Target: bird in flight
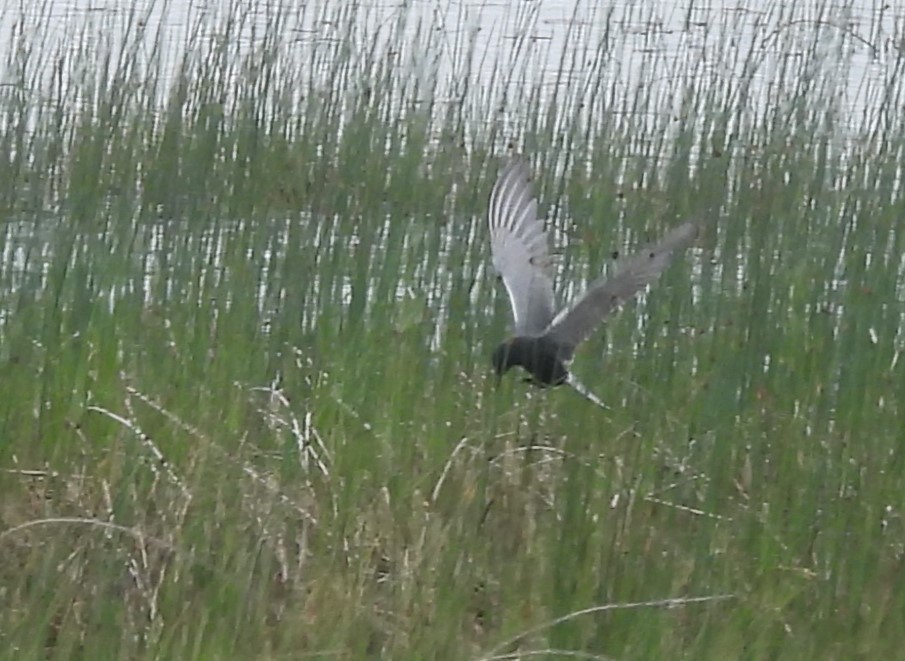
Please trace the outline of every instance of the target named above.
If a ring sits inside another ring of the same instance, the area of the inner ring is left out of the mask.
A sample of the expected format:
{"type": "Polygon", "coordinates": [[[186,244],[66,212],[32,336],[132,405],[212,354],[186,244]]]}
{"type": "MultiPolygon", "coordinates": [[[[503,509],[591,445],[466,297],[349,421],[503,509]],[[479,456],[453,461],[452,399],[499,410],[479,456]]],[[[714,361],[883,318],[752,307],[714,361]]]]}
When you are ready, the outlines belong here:
{"type": "Polygon", "coordinates": [[[544,387],[568,383],[585,396],[601,406],[606,406],[576,380],[568,368],[576,349],[608,315],[656,279],[670,263],[674,253],[688,246],[697,235],[697,225],[687,221],[671,231],[657,244],[642,250],[626,259],[617,273],[610,279],[599,278],[569,304],[556,313],[547,233],[538,215],[528,166],[516,157],[501,172],[490,196],[488,219],[493,265],[500,275],[508,293],[514,318],[514,335],[498,346],[491,357],[498,379],[512,367],[519,366],[530,374],[529,382],[544,387]]]}

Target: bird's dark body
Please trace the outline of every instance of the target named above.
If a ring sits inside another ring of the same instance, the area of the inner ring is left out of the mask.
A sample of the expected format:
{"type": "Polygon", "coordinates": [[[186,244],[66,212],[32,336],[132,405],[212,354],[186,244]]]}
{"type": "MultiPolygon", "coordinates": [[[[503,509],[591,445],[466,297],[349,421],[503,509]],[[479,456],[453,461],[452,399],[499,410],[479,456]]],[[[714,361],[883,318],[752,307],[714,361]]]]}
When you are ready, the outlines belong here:
{"type": "Polygon", "coordinates": [[[554,340],[546,336],[539,336],[533,337],[519,336],[510,339],[501,344],[493,353],[492,360],[497,373],[501,375],[513,366],[520,366],[531,374],[530,382],[543,387],[561,385],[568,379],[568,371],[561,357],[561,348],[554,340]]]}

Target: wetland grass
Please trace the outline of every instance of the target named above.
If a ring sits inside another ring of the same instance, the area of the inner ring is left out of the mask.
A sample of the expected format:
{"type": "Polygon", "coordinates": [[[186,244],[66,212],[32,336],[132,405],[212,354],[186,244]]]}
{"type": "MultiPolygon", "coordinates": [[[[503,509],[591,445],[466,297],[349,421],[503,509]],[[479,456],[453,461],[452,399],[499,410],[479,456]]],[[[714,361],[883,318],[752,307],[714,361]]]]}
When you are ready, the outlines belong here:
{"type": "Polygon", "coordinates": [[[841,64],[827,66],[827,48],[849,58],[852,36],[821,21],[774,33],[775,56],[727,38],[718,42],[741,65],[741,76],[687,59],[660,85],[662,54],[640,59],[638,79],[611,65],[632,37],[618,27],[600,44],[573,34],[581,74],[564,58],[552,89],[528,75],[548,42],[531,39],[530,15],[512,16],[514,58],[486,73],[469,31],[444,34],[400,9],[392,21],[367,21],[345,4],[335,15],[312,5],[307,18],[278,7],[264,18],[238,12],[200,17],[185,40],[172,45],[148,17],[128,16],[125,27],[92,24],[58,42],[26,18],[9,46],[0,94],[0,559],[0,649],[9,658],[296,658],[302,656],[488,659],[542,653],[608,658],[836,658],[896,656],[902,645],[905,461],[903,450],[905,247],[902,198],[901,55],[888,54],[877,100],[861,125],[848,126],[841,64]],[[557,246],[557,281],[580,287],[684,217],[705,218],[699,240],[648,295],[582,347],[579,375],[613,409],[604,412],[567,392],[531,392],[516,382],[496,389],[487,357],[505,330],[509,305],[489,269],[485,216],[493,177],[511,142],[532,155],[557,246]],[[294,29],[310,18],[319,32],[294,29]]]}

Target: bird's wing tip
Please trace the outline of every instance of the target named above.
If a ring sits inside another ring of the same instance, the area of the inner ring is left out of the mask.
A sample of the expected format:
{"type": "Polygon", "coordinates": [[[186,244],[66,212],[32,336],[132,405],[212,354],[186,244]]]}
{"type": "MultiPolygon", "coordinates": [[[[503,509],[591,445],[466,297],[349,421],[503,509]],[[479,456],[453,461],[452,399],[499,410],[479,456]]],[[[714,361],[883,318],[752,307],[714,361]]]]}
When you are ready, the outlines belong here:
{"type": "Polygon", "coordinates": [[[566,381],[574,390],[599,407],[605,410],[610,410],[612,409],[586,387],[569,371],[566,381]]]}

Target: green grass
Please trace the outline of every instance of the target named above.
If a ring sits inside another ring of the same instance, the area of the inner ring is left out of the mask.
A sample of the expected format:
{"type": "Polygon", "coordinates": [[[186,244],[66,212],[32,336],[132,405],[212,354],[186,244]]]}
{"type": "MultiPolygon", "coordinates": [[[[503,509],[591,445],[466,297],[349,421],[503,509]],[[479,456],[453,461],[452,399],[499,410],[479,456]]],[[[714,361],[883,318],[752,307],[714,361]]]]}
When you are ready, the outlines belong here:
{"type": "Polygon", "coordinates": [[[0,96],[0,647],[9,658],[517,658],[874,658],[895,657],[902,645],[905,374],[905,235],[901,197],[901,57],[886,56],[872,113],[853,126],[844,91],[854,38],[819,21],[768,35],[776,53],[727,39],[719,43],[745,73],[739,77],[701,60],[670,64],[674,81],[661,86],[663,54],[643,58],[634,88],[608,68],[629,39],[614,18],[612,40],[599,45],[576,31],[575,61],[563,60],[554,93],[530,75],[545,46],[522,29],[486,88],[472,32],[445,39],[401,8],[391,23],[360,22],[356,10],[315,8],[303,19],[330,18],[328,38],[298,37],[290,10],[277,8],[249,39],[253,19],[239,11],[200,18],[180,52],[142,16],[92,18],[61,43],[48,38],[37,19],[22,21],[7,54],[0,96]],[[567,389],[537,391],[508,376],[497,389],[488,356],[507,331],[508,301],[491,272],[484,220],[487,195],[511,142],[527,154],[559,249],[559,281],[569,292],[614,265],[610,257],[656,238],[684,217],[701,218],[703,236],[646,296],[610,321],[578,354],[574,371],[613,408],[604,413],[567,389]],[[433,67],[435,51],[454,59],[452,67],[433,67]],[[165,64],[182,52],[172,77],[165,64]],[[122,44],[98,35],[127,34],[122,44]]]}

